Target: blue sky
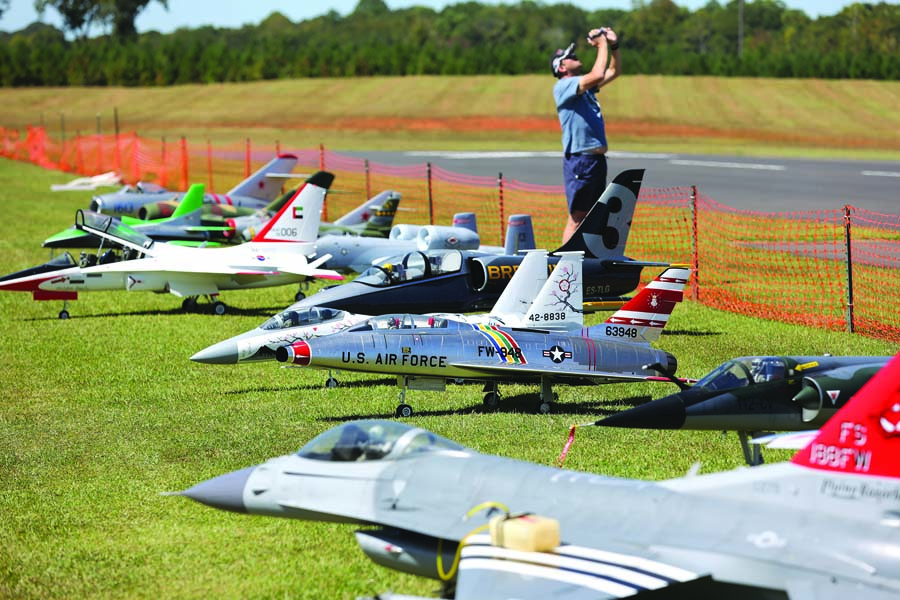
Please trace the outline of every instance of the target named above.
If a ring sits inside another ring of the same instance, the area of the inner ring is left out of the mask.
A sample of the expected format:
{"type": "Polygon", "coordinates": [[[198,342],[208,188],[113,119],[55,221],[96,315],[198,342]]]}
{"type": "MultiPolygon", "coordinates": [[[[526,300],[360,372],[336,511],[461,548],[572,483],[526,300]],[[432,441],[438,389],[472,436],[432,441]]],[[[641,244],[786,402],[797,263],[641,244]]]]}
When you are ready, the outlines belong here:
{"type": "MultiPolygon", "coordinates": [[[[295,22],[321,15],[333,9],[344,15],[352,12],[359,0],[331,0],[327,2],[316,0],[168,0],[169,10],[164,9],[158,2],[152,2],[139,17],[136,24],[139,32],[151,30],[170,32],[179,27],[196,27],[204,25],[233,28],[248,24],[256,24],[275,11],[279,11],[295,22]]],[[[0,19],[0,30],[9,31],[19,30],[37,19],[33,0],[11,0],[9,8],[0,19]]],[[[787,7],[803,10],[813,17],[835,14],[853,2],[846,0],[785,0],[787,7]]],[[[587,10],[594,10],[608,7],[630,9],[633,0],[567,0],[587,10]]],[[[427,6],[437,9],[456,2],[452,0],[386,0],[386,4],[393,9],[403,8],[416,5],[427,6]]],[[[676,4],[693,10],[706,4],[709,0],[675,0],[676,4]]],[[[54,9],[48,9],[43,16],[43,21],[59,26],[61,21],[54,9]]],[[[507,0],[480,0],[485,3],[500,4],[516,4],[507,0]]],[[[556,4],[557,0],[542,0],[546,4],[556,4]]],[[[718,0],[722,4],[728,0],[718,0]]]]}

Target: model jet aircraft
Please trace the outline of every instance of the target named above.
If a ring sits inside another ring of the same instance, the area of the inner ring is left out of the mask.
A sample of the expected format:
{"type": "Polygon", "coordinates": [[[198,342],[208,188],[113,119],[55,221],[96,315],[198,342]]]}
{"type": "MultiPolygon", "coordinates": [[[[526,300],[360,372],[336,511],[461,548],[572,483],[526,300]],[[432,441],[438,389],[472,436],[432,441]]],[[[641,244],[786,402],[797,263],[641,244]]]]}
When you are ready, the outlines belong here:
{"type": "Polygon", "coordinates": [[[749,439],[765,431],[817,429],[836,413],[891,357],[826,355],[822,356],[752,356],[733,359],[721,364],[690,387],[684,386],[680,392],[609,416],[594,423],[600,426],[656,429],[717,430],[738,431],[745,460],[750,464],[759,464],[762,460],[758,444],[751,449],[749,439]]]}
{"type": "MultiPolygon", "coordinates": [[[[35,300],[61,299],[66,301],[77,299],[78,291],[109,290],[168,292],[184,298],[183,309],[195,308],[198,297],[205,296],[212,301],[223,290],[259,288],[303,282],[310,278],[343,279],[337,272],[318,268],[328,257],[320,257],[311,262],[309,257],[314,256],[315,242],[323,200],[334,177],[331,173],[319,172],[308,179],[291,201],[250,243],[222,248],[194,248],[156,242],[105,215],[79,210],[76,214],[76,226],[124,249],[124,258],[134,255],[138,257],[119,261],[112,250],[107,251],[94,266],[78,267],[70,255],[38,267],[0,278],[0,290],[31,292],[35,300]]],[[[224,314],[226,307],[221,301],[214,300],[215,314],[224,314]]],[[[59,318],[69,318],[65,306],[59,318]]]]}
{"type": "Polygon", "coordinates": [[[886,600],[900,595],[900,374],[899,354],[826,424],[815,439],[789,462],[654,482],[614,478],[552,468],[478,453],[430,432],[395,421],[347,422],[319,435],[296,453],[207,480],[178,494],[215,508],[247,514],[360,524],[355,535],[364,553],[379,565],[443,582],[443,597],[486,600],[564,597],[572,600],[635,597],[702,598],[789,598],[793,600],[886,600]]]}
{"type": "Polygon", "coordinates": [[[452,226],[444,226],[399,224],[391,227],[387,239],[373,236],[364,237],[342,235],[342,231],[324,233],[317,242],[318,252],[332,256],[327,266],[342,273],[363,273],[377,263],[383,263],[390,258],[414,251],[445,250],[450,249],[480,252],[489,255],[506,253],[508,254],[535,248],[534,237],[530,215],[513,215],[508,219],[507,242],[504,248],[481,245],[473,213],[457,213],[452,226]]]}
{"type": "Polygon", "coordinates": [[[401,196],[398,192],[391,190],[385,190],[332,223],[323,223],[320,227],[319,235],[342,235],[379,238],[388,238],[397,212],[401,196]]]}
{"type": "MultiPolygon", "coordinates": [[[[526,248],[517,231],[521,226],[530,231],[530,222],[511,217],[507,235],[507,253],[502,255],[456,250],[415,250],[400,256],[381,260],[354,280],[345,284],[326,288],[307,298],[305,306],[317,306],[362,313],[407,312],[416,313],[439,312],[460,313],[490,310],[522,261],[522,255],[511,253],[526,248]]],[[[569,242],[551,254],[551,264],[555,266],[558,252],[583,252],[583,294],[585,302],[594,307],[618,308],[628,299],[623,296],[638,287],[644,266],[668,266],[668,263],[635,261],[624,255],[644,170],[628,170],[619,174],[607,188],[569,242]]],[[[335,254],[341,250],[323,243],[327,236],[317,243],[318,252],[335,254]]],[[[332,259],[327,264],[332,267],[336,264],[332,259]]]]}
{"type": "MultiPolygon", "coordinates": [[[[170,217],[150,220],[142,220],[124,216],[120,219],[122,223],[156,241],[178,241],[211,244],[235,238],[235,232],[232,226],[226,225],[222,219],[214,220],[204,219],[203,210],[203,205],[204,188],[203,184],[193,184],[170,217]]],[[[41,246],[51,248],[97,248],[101,243],[101,238],[72,226],[46,239],[41,246]]]]}
{"type": "MultiPolygon", "coordinates": [[[[560,283],[580,280],[581,253],[565,254],[550,278],[547,274],[547,252],[537,250],[528,252],[519,269],[490,313],[473,315],[449,314],[430,314],[421,319],[427,325],[429,319],[448,319],[471,324],[500,324],[508,326],[529,327],[537,322],[539,327],[550,327],[561,330],[580,330],[583,326],[583,314],[581,309],[580,285],[567,285],[567,303],[557,304],[561,296],[560,283]],[[531,316],[545,313],[560,317],[551,322],[543,323],[531,316]]],[[[277,349],[295,342],[333,334],[350,328],[370,318],[371,316],[325,308],[293,305],[254,329],[210,346],[191,356],[192,361],[210,364],[233,364],[264,361],[275,361],[277,349]]],[[[325,387],[336,387],[337,381],[330,372],[325,387]]],[[[406,315],[393,315],[399,325],[406,315]]],[[[386,319],[376,320],[386,323],[386,319]]]]}
{"type": "MultiPolygon", "coordinates": [[[[117,192],[95,196],[92,200],[89,207],[91,211],[120,216],[125,215],[145,220],[156,219],[171,216],[185,192],[171,191],[151,183],[141,182],[134,186],[126,186],[117,192]]],[[[224,194],[204,194],[204,202],[224,207],[241,207],[248,208],[252,211],[264,207],[280,195],[284,177],[289,174],[296,164],[297,157],[288,153],[277,156],[249,177],[224,194]]],[[[300,174],[295,177],[306,177],[300,174]]],[[[224,216],[238,216],[228,214],[224,216]]]]}
{"type": "Polygon", "coordinates": [[[530,309],[526,318],[533,326],[529,328],[512,328],[481,324],[466,324],[450,319],[435,321],[424,315],[391,315],[374,318],[339,333],[315,339],[297,341],[276,350],[277,361],[301,366],[396,375],[401,392],[396,415],[407,417],[414,411],[405,401],[406,389],[443,390],[447,380],[474,380],[487,382],[484,404],[493,409],[499,404],[498,381],[540,382],[539,412],[548,413],[555,398],[552,383],[594,384],[665,380],[647,365],[663,365],[667,373],[674,373],[678,362],[670,353],[650,347],[663,330],[676,303],[681,302],[690,271],[682,267],[670,267],[603,323],[578,332],[554,331],[549,327],[566,319],[568,312],[581,310],[571,301],[579,296],[581,281],[573,274],[558,281],[558,295],[542,306],[530,309]]]}

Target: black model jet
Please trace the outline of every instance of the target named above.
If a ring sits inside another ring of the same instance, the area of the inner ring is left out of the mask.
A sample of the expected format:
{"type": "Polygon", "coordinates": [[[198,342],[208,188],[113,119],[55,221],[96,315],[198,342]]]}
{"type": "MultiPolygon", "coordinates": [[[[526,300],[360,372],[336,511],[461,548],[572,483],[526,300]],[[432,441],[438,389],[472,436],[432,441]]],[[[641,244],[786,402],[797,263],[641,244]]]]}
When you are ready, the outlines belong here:
{"type": "MultiPolygon", "coordinates": [[[[294,305],[325,307],[373,315],[398,312],[446,312],[455,313],[487,310],[493,306],[523,259],[519,254],[499,254],[454,249],[415,251],[379,262],[351,282],[326,288],[294,305]]],[[[583,251],[583,296],[586,307],[617,308],[627,300],[623,296],[638,287],[643,266],[669,266],[668,263],[635,261],[625,256],[624,252],[643,176],[644,169],[622,171],[609,185],[570,240],[550,255],[548,268],[554,268],[559,259],[554,253],[583,251]]]]}

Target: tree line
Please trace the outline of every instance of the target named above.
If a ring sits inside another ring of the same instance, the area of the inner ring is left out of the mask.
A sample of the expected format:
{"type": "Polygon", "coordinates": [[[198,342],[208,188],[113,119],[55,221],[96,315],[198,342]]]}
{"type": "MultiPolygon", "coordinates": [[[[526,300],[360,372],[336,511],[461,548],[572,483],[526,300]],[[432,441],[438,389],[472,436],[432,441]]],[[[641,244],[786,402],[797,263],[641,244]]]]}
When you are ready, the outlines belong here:
{"type": "MultiPolygon", "coordinates": [[[[631,10],[607,9],[588,11],[571,4],[547,4],[527,0],[511,5],[486,5],[471,1],[449,5],[441,10],[419,7],[392,10],[381,0],[360,0],[354,11],[344,17],[333,10],[323,16],[295,23],[276,11],[260,23],[236,29],[208,27],[179,29],[169,34],[133,32],[135,12],[131,12],[131,29],[119,22],[107,35],[67,40],[64,31],[38,22],[17,33],[0,33],[0,83],[4,86],[154,86],[193,83],[234,82],[292,78],[398,75],[550,74],[550,53],[574,40],[585,54],[584,34],[593,27],[610,26],[620,33],[623,60],[627,74],[647,74],[900,80],[900,6],[886,2],[852,4],[835,15],[810,18],[804,12],[787,8],[780,0],[731,1],[721,4],[715,0],[694,11],[676,5],[672,0],[636,0],[631,10]]],[[[130,0],[144,6],[148,0],[130,0]]]]}

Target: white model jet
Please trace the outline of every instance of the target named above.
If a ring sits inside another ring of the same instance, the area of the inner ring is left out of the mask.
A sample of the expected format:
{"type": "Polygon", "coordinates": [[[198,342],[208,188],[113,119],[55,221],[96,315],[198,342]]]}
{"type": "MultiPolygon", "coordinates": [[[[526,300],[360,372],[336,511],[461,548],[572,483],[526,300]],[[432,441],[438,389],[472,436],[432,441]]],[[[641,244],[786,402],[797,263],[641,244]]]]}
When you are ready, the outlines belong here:
{"type": "MultiPolygon", "coordinates": [[[[198,297],[205,296],[214,302],[215,314],[226,313],[226,305],[215,299],[222,290],[259,288],[303,282],[310,278],[344,279],[338,272],[319,268],[329,256],[313,258],[321,211],[325,195],[334,178],[330,173],[320,172],[310,177],[291,200],[249,243],[225,248],[196,248],[156,242],[106,215],[80,210],[76,212],[76,227],[124,249],[120,256],[110,249],[93,265],[76,265],[69,254],[67,260],[56,259],[50,263],[0,278],[0,290],[31,291],[35,300],[75,300],[79,291],[114,290],[166,292],[184,298],[183,309],[195,308],[198,297]]],[[[59,318],[68,318],[68,311],[64,308],[59,318]]]]}

